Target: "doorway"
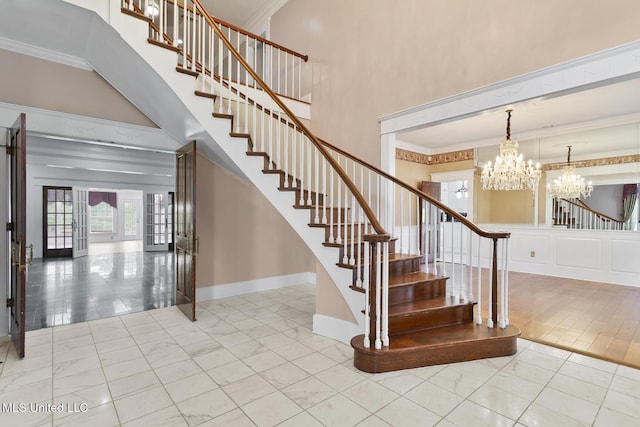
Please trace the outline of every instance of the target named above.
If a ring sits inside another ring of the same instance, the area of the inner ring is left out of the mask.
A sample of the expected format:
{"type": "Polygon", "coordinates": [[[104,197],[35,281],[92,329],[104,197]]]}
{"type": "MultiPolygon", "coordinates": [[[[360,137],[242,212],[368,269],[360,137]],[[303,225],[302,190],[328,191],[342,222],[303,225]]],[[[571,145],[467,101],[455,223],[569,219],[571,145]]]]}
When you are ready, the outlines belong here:
{"type": "Polygon", "coordinates": [[[73,195],[71,187],[57,187],[45,186],[43,189],[43,206],[44,210],[43,215],[43,259],[72,257],[73,235],[73,195]]]}

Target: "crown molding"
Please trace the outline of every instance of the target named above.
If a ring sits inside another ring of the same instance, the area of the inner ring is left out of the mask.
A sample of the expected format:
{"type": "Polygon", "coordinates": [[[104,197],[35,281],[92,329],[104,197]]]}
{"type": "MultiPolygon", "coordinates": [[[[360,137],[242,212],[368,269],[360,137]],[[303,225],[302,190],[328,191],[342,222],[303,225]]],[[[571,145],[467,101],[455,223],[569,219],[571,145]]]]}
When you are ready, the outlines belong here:
{"type": "Polygon", "coordinates": [[[31,56],[40,59],[54,62],[80,69],[89,71],[93,71],[93,67],[91,67],[87,61],[81,58],[59,52],[36,46],[27,44],[19,41],[0,37],[0,49],[2,49],[16,53],[31,56]]]}

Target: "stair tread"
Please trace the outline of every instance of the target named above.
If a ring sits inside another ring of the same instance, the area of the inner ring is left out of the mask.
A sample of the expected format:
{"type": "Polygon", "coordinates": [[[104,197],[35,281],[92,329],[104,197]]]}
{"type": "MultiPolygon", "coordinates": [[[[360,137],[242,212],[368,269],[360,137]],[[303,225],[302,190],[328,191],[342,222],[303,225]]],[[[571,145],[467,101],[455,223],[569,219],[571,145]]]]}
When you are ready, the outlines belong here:
{"type": "MultiPolygon", "coordinates": [[[[416,258],[420,258],[420,255],[413,255],[397,253],[390,253],[389,256],[389,262],[393,262],[416,259],[416,258]]],[[[340,262],[339,261],[338,265],[344,267],[351,268],[355,268],[359,266],[358,264],[347,264],[340,262]]]]}
{"type": "Polygon", "coordinates": [[[447,277],[423,271],[419,271],[395,276],[391,276],[389,279],[389,287],[397,287],[410,285],[422,282],[434,281],[438,280],[447,279],[447,277]]]}
{"type": "Polygon", "coordinates": [[[465,303],[455,302],[452,297],[444,296],[437,296],[426,299],[417,300],[395,304],[389,306],[389,316],[396,316],[409,315],[426,311],[450,307],[463,306],[475,303],[465,303]]]}
{"type": "MultiPolygon", "coordinates": [[[[474,323],[460,324],[403,333],[395,335],[391,338],[389,349],[377,350],[378,351],[396,351],[400,352],[422,347],[427,347],[450,346],[456,343],[510,337],[520,335],[520,331],[517,327],[510,325],[503,329],[498,327],[490,328],[485,325],[478,325],[474,323]]],[[[352,346],[367,351],[362,344],[363,335],[360,335],[353,338],[351,342],[352,346]]],[[[372,348],[368,350],[376,351],[372,348]]]]}

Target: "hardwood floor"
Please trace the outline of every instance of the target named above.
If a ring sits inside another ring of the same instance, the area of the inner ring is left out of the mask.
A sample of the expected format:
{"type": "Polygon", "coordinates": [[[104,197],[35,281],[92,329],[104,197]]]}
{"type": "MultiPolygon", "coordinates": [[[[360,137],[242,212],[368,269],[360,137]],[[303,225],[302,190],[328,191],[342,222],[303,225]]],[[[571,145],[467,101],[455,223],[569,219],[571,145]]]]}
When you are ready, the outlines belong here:
{"type": "Polygon", "coordinates": [[[579,280],[512,272],[509,277],[509,319],[511,324],[520,328],[522,333],[521,337],[576,352],[630,366],[640,369],[640,287],[624,286],[579,280]]]}

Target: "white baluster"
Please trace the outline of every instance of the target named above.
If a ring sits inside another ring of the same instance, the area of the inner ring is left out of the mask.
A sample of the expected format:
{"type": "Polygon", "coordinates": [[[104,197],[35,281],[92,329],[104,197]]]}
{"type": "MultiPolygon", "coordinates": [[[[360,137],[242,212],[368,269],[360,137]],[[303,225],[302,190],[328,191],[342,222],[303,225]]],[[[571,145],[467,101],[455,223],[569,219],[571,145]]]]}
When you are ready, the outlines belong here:
{"type": "Polygon", "coordinates": [[[314,223],[320,223],[319,210],[320,198],[324,196],[320,194],[319,177],[319,150],[315,149],[315,167],[314,165],[315,173],[315,188],[316,192],[315,211],[314,223]]]}
{"type": "Polygon", "coordinates": [[[492,244],[497,244],[494,242],[490,241],[490,252],[491,255],[489,259],[489,272],[488,295],[488,310],[487,325],[490,329],[494,327],[493,316],[493,298],[495,297],[493,294],[493,266],[494,264],[492,259],[494,252],[493,247],[491,247],[492,244]]]}
{"type": "Polygon", "coordinates": [[[358,229],[356,246],[357,250],[357,254],[356,259],[354,263],[357,267],[356,268],[356,285],[362,287],[362,267],[363,263],[362,256],[362,243],[363,225],[364,227],[363,220],[364,214],[363,216],[362,207],[358,205],[358,229]]]}
{"type": "Polygon", "coordinates": [[[190,42],[191,50],[191,71],[194,72],[196,71],[196,65],[195,67],[197,52],[197,48],[196,43],[197,39],[196,30],[196,25],[197,21],[196,10],[192,11],[192,21],[191,25],[192,29],[191,40],[190,38],[191,44],[190,42]]]}
{"type": "Polygon", "coordinates": [[[365,348],[370,348],[370,320],[371,316],[370,303],[370,291],[369,270],[370,266],[369,253],[369,242],[365,242],[364,247],[364,271],[363,284],[365,292],[365,327],[364,342],[363,344],[365,348]]]}
{"type": "Polygon", "coordinates": [[[503,326],[501,327],[505,328],[510,324],[508,315],[509,311],[508,309],[509,295],[508,291],[509,287],[508,263],[509,247],[510,242],[508,238],[504,240],[503,246],[504,256],[503,270],[504,272],[503,297],[502,304],[503,310],[503,314],[502,318],[503,326]]]}
{"type": "Polygon", "coordinates": [[[322,215],[322,224],[327,224],[328,193],[327,192],[327,160],[323,155],[322,160],[322,184],[323,188],[322,189],[322,193],[324,196],[322,215]]]}
{"type": "Polygon", "coordinates": [[[338,211],[340,213],[336,222],[337,227],[336,229],[337,233],[335,241],[338,245],[342,243],[341,229],[340,225],[344,218],[346,218],[347,213],[345,207],[344,214],[342,210],[341,199],[341,187],[342,183],[340,178],[341,177],[337,176],[338,182],[337,180],[336,191],[338,211]]]}
{"type": "Polygon", "coordinates": [[[379,350],[382,348],[381,333],[381,295],[382,291],[381,286],[381,274],[380,270],[381,250],[381,246],[380,242],[375,242],[375,254],[376,268],[375,267],[376,274],[375,280],[376,298],[376,333],[375,348],[379,350]]]}
{"type": "MultiPolygon", "coordinates": [[[[232,74],[233,76],[232,67],[232,55],[230,49],[227,48],[227,89],[227,114],[231,115],[232,111],[231,112],[232,89],[232,74]]],[[[228,28],[228,32],[227,37],[230,42],[231,40],[231,28],[228,28]]]]}
{"type": "MultiPolygon", "coordinates": [[[[335,196],[334,180],[335,170],[331,167],[330,174],[330,182],[329,184],[331,196],[330,195],[331,204],[330,202],[329,223],[329,243],[335,243],[334,232],[334,212],[336,208],[334,204],[334,194],[335,196]]],[[[337,215],[340,219],[341,214],[338,206],[337,215]]]]}
{"type": "Polygon", "coordinates": [[[199,30],[200,36],[199,38],[200,42],[200,47],[201,47],[200,51],[201,59],[200,57],[201,69],[200,77],[201,81],[201,92],[205,92],[205,86],[206,74],[205,70],[206,62],[205,48],[206,48],[205,38],[206,36],[205,19],[203,14],[201,13],[199,23],[200,21],[200,32],[199,30]]]}
{"type": "Polygon", "coordinates": [[[475,234],[470,231],[472,230],[467,229],[468,235],[469,236],[468,241],[468,248],[466,252],[468,265],[467,268],[467,275],[468,279],[467,288],[467,297],[466,302],[473,302],[474,298],[473,293],[472,279],[473,273],[472,259],[473,245],[473,235],[475,234]]]}
{"type": "Polygon", "coordinates": [[[289,120],[287,116],[285,116],[283,126],[284,127],[283,144],[284,157],[283,168],[285,180],[285,187],[287,187],[287,182],[289,179],[289,170],[290,172],[289,163],[289,143],[288,139],[289,131],[289,120]]]}
{"type": "Polygon", "coordinates": [[[353,204],[349,212],[349,195],[347,187],[345,182],[344,195],[344,205],[345,211],[344,220],[341,224],[343,225],[343,256],[342,263],[346,265],[349,264],[348,253],[348,244],[349,240],[348,235],[348,215],[353,212],[353,204]]]}
{"type": "Polygon", "coordinates": [[[273,149],[274,151],[273,130],[273,123],[274,119],[273,116],[273,112],[271,111],[268,116],[269,125],[268,134],[268,162],[267,169],[270,170],[273,168],[274,156],[273,149]]]}
{"type": "MultiPolygon", "coordinates": [[[[233,55],[236,65],[236,88],[235,92],[236,108],[234,124],[235,126],[234,132],[239,133],[240,131],[241,117],[240,113],[241,105],[241,90],[241,65],[239,60],[233,55]]],[[[241,51],[240,42],[240,33],[236,31],[237,37],[235,49],[238,53],[241,51]]],[[[231,56],[233,54],[230,52],[231,56]]]]}
{"type": "Polygon", "coordinates": [[[404,193],[403,189],[400,189],[399,193],[400,221],[400,230],[399,234],[400,238],[399,240],[400,246],[400,254],[404,254],[405,250],[404,231],[404,202],[403,197],[404,193]]]}
{"type": "Polygon", "coordinates": [[[306,165],[304,153],[304,135],[301,131],[299,135],[300,139],[300,194],[299,205],[302,206],[304,205],[304,187],[305,179],[304,181],[305,173],[305,165],[306,165]]]}
{"type": "Polygon", "coordinates": [[[276,136],[276,164],[273,169],[282,169],[282,149],[281,145],[282,123],[282,112],[278,111],[277,117],[276,136]]]}
{"type": "Polygon", "coordinates": [[[382,330],[382,342],[383,346],[387,347],[389,346],[388,321],[389,295],[389,242],[386,241],[382,243],[383,250],[382,271],[382,323],[383,321],[382,330]]]}
{"type": "Polygon", "coordinates": [[[307,162],[308,162],[307,169],[307,185],[308,189],[307,198],[307,205],[310,206],[312,205],[312,159],[313,159],[312,155],[312,151],[315,149],[310,139],[309,138],[305,138],[308,144],[308,149],[307,162]]]}
{"type": "Polygon", "coordinates": [[[302,98],[301,88],[302,74],[302,70],[303,60],[300,58],[299,57],[298,64],[299,64],[298,69],[298,99],[301,100],[302,98]]]}
{"type": "Polygon", "coordinates": [[[477,261],[477,290],[478,300],[476,310],[477,311],[476,318],[476,324],[481,325],[482,323],[482,314],[481,310],[482,302],[482,291],[481,286],[482,288],[481,269],[482,271],[481,264],[481,249],[482,237],[478,236],[477,261]]]}
{"type": "MultiPolygon", "coordinates": [[[[245,78],[244,100],[245,104],[245,120],[244,133],[247,134],[248,132],[248,126],[249,116],[248,112],[249,104],[249,96],[248,98],[249,90],[249,73],[247,69],[244,70],[245,78]]],[[[248,33],[245,37],[245,56],[247,61],[249,61],[249,38],[248,33]]],[[[240,34],[238,34],[238,38],[240,38],[240,34]]],[[[239,87],[241,87],[239,82],[239,87]]]]}
{"type": "Polygon", "coordinates": [[[292,130],[292,144],[291,142],[292,150],[292,177],[291,186],[297,188],[297,180],[298,175],[297,168],[298,164],[297,147],[297,135],[298,133],[297,126],[294,122],[292,130]]]}
{"type": "Polygon", "coordinates": [[[277,92],[278,94],[282,94],[281,89],[281,83],[282,77],[280,73],[281,73],[281,56],[280,54],[281,52],[279,48],[277,51],[277,92]]]}
{"type": "Polygon", "coordinates": [[[285,79],[284,91],[284,95],[289,96],[288,89],[288,57],[289,55],[285,53],[284,58],[284,71],[285,75],[284,79],[285,79]]]}
{"type": "Polygon", "coordinates": [[[182,50],[182,68],[185,69],[187,68],[187,64],[188,42],[188,38],[187,15],[187,2],[184,0],[183,5],[183,34],[182,41],[183,39],[182,50]]]}

